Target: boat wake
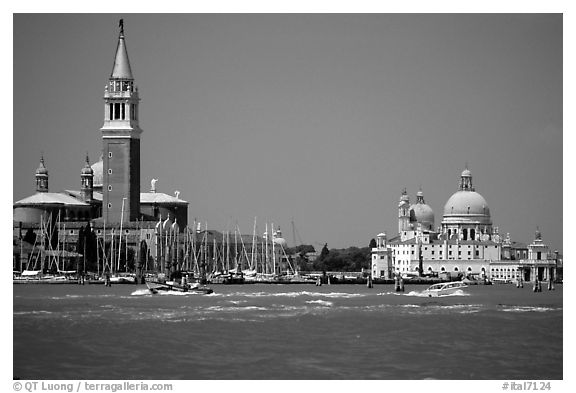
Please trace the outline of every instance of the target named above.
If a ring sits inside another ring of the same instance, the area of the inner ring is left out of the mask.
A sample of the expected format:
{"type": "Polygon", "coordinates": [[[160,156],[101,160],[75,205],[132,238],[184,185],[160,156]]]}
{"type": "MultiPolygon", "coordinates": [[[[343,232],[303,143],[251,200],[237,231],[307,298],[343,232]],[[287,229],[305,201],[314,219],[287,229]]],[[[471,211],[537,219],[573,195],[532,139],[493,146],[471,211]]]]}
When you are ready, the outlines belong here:
{"type": "Polygon", "coordinates": [[[509,305],[505,305],[501,304],[497,306],[500,308],[500,311],[509,312],[544,312],[562,310],[562,308],[558,308],[541,306],[529,306],[509,305]]]}
{"type": "Polygon", "coordinates": [[[147,289],[138,289],[131,293],[131,296],[139,296],[152,295],[152,293],[147,289]]]}
{"type": "MultiPolygon", "coordinates": [[[[131,296],[148,296],[157,295],[164,296],[185,296],[201,294],[204,295],[203,293],[201,292],[189,291],[185,292],[165,290],[160,290],[156,293],[158,294],[154,294],[148,289],[140,289],[131,293],[131,296]]],[[[210,296],[213,294],[208,294],[209,295],[204,296],[210,296]]]]}
{"type": "Polygon", "coordinates": [[[330,307],[333,306],[333,303],[328,301],[318,300],[314,300],[310,301],[306,301],[307,304],[318,304],[322,306],[330,307]]]}
{"type": "MultiPolygon", "coordinates": [[[[457,290],[454,292],[449,294],[445,294],[437,296],[438,297],[457,297],[462,296],[467,297],[465,296],[470,296],[470,294],[461,290],[457,290]]],[[[426,298],[430,297],[428,292],[427,294],[427,292],[412,291],[406,294],[399,294],[401,295],[417,297],[426,297],[426,298]]],[[[394,293],[397,294],[399,293],[394,293]]]]}
{"type": "Polygon", "coordinates": [[[264,297],[287,297],[294,298],[302,296],[316,297],[339,298],[353,298],[364,297],[368,294],[355,293],[333,292],[320,292],[300,291],[297,292],[280,292],[276,293],[264,292],[236,292],[224,294],[221,293],[217,294],[213,294],[213,296],[224,297],[257,297],[255,298],[264,297]]]}

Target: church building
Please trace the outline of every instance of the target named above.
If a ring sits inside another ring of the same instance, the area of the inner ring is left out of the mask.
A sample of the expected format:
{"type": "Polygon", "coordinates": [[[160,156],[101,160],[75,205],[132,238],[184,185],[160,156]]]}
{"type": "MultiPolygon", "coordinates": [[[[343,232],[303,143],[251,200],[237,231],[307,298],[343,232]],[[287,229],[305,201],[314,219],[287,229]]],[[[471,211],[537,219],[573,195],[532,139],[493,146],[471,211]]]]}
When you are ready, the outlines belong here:
{"type": "MultiPolygon", "coordinates": [[[[149,192],[141,191],[140,146],[143,133],[140,124],[139,91],[134,78],[128,55],[123,21],[121,19],[113,67],[104,90],[103,124],[100,130],[102,138],[101,159],[91,166],[87,155],[84,165],[79,167],[80,190],[49,191],[49,174],[44,156],[40,156],[40,162],[35,174],[36,182],[36,193],[13,203],[13,225],[15,237],[21,239],[23,231],[30,229],[38,234],[47,228],[58,228],[58,236],[65,248],[73,248],[81,230],[88,224],[97,235],[103,239],[121,237],[115,241],[125,243],[125,248],[139,249],[141,241],[145,241],[151,257],[155,257],[155,226],[161,221],[182,233],[188,224],[188,202],[180,198],[177,190],[174,196],[157,191],[156,186],[158,179],[151,179],[149,192]]],[[[103,108],[93,108],[98,112],[103,108]]]]}
{"type": "Polygon", "coordinates": [[[423,275],[431,275],[449,278],[472,276],[510,280],[518,279],[531,280],[536,276],[545,280],[555,277],[556,259],[549,253],[548,248],[542,241],[539,232],[535,241],[525,249],[521,249],[518,244],[512,245],[509,235],[503,240],[499,233],[498,227],[493,226],[490,210],[484,197],[476,191],[472,181],[472,173],[467,167],[461,174],[458,189],[445,203],[441,224],[436,229],[433,209],[425,203],[422,190],[417,191],[416,202],[412,205],[405,189],[401,194],[398,207],[398,234],[388,239],[384,232],[377,236],[377,247],[372,249],[372,266],[371,270],[373,277],[391,278],[398,273],[404,276],[423,275]]]}

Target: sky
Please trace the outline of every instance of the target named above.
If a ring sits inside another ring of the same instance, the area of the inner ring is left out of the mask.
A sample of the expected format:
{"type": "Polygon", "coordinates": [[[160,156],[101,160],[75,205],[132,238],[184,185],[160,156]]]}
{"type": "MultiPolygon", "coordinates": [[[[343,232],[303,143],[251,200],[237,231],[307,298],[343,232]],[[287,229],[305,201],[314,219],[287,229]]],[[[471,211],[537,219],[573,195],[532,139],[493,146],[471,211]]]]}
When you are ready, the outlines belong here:
{"type": "Polygon", "coordinates": [[[92,163],[99,158],[102,146],[100,129],[104,119],[104,89],[112,69],[118,34],[118,19],[124,18],[126,43],[133,73],[140,94],[141,160],[141,191],[149,191],[151,178],[157,178],[156,190],[172,195],[178,189],[181,198],[189,202],[189,223],[196,219],[217,230],[232,230],[237,224],[243,232],[251,234],[256,217],[259,233],[266,223],[280,226],[289,245],[303,243],[332,248],[363,247],[380,232],[397,233],[397,208],[402,189],[406,188],[413,203],[420,188],[435,214],[436,227],[441,223],[445,203],[457,189],[461,171],[468,165],[477,191],[487,200],[495,227],[515,241],[531,243],[537,226],[552,250],[563,250],[563,14],[15,14],[13,18],[13,202],[35,193],[34,175],[42,153],[49,172],[50,191],[80,188],[80,174],[87,152],[92,163]]]}

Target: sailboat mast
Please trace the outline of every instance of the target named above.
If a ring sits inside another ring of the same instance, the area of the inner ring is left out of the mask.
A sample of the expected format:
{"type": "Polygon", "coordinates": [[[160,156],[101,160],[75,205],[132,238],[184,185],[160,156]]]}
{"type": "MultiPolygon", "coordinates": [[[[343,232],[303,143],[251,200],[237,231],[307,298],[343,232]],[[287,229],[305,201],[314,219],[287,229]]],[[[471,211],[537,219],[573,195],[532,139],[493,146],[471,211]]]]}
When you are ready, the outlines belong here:
{"type": "Polygon", "coordinates": [[[254,222],[253,230],[253,234],[251,248],[250,271],[251,270],[255,270],[254,267],[254,250],[256,234],[256,221],[257,217],[255,217],[254,222]]]}
{"type": "Polygon", "coordinates": [[[218,262],[217,253],[216,236],[214,236],[213,239],[213,248],[212,257],[214,268],[214,270],[217,270],[218,262]]]}
{"type": "Polygon", "coordinates": [[[121,245],[122,231],[122,230],[124,211],[125,202],[126,198],[123,198],[122,200],[121,213],[121,217],[119,233],[118,253],[117,270],[119,273],[120,267],[121,245]]]}
{"type": "Polygon", "coordinates": [[[264,236],[265,244],[265,265],[264,263],[265,269],[265,273],[268,273],[268,262],[269,258],[268,251],[268,224],[266,223],[264,236]]]}
{"type": "Polygon", "coordinates": [[[230,236],[228,228],[226,231],[226,247],[227,251],[226,266],[226,272],[229,271],[230,267],[230,236]]]}
{"type": "Polygon", "coordinates": [[[115,263],[114,259],[115,251],[114,245],[115,239],[114,232],[114,228],[112,228],[111,231],[111,240],[110,263],[110,269],[112,274],[114,274],[115,268],[115,263]]]}
{"type": "Polygon", "coordinates": [[[126,233],[125,236],[125,272],[128,272],[128,233],[126,233]]]}
{"type": "Polygon", "coordinates": [[[273,273],[276,274],[276,264],[275,245],[275,238],[274,225],[273,222],[271,227],[272,237],[272,250],[273,268],[273,273]]]}
{"type": "MultiPolygon", "coordinates": [[[[63,249],[65,249],[66,241],[66,227],[64,223],[63,226],[63,233],[64,231],[63,240],[63,249]]],[[[63,270],[66,270],[64,264],[64,258],[62,258],[62,268],[61,270],[59,265],[57,265],[57,267],[58,271],[63,270]]]]}
{"type": "Polygon", "coordinates": [[[237,234],[237,230],[238,229],[234,228],[234,253],[235,251],[234,258],[234,263],[237,268],[238,265],[238,251],[237,234]]]}
{"type": "Polygon", "coordinates": [[[100,269],[99,252],[99,240],[97,236],[96,239],[96,256],[97,274],[98,278],[100,275],[100,269]]]}
{"type": "Polygon", "coordinates": [[[105,244],[106,242],[106,220],[104,220],[103,223],[103,234],[102,238],[103,242],[102,246],[103,248],[103,256],[102,260],[103,274],[105,271],[106,265],[108,265],[106,250],[105,244]]]}
{"type": "Polygon", "coordinates": [[[205,229],[204,238],[203,243],[204,241],[204,259],[203,263],[205,270],[207,266],[207,261],[208,255],[207,257],[208,245],[207,246],[208,239],[207,237],[208,233],[207,222],[205,222],[205,229]]]}

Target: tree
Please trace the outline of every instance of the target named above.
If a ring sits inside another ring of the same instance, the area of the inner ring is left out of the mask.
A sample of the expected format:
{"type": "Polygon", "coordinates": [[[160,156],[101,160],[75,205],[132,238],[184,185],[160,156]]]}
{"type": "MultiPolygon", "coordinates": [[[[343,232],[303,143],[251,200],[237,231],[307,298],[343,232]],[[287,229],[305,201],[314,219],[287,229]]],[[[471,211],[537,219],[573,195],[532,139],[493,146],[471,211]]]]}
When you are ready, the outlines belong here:
{"type": "Polygon", "coordinates": [[[329,251],[327,245],[327,243],[326,242],[322,249],[320,255],[318,259],[321,261],[322,261],[327,258],[328,254],[329,256],[329,251]]]}
{"type": "Polygon", "coordinates": [[[311,245],[298,245],[298,246],[287,248],[285,250],[287,254],[298,254],[302,256],[303,256],[308,253],[314,253],[315,251],[314,247],[311,245]]]}
{"type": "Polygon", "coordinates": [[[86,226],[80,229],[79,232],[77,244],[77,252],[83,255],[82,262],[79,270],[84,271],[84,263],[87,271],[92,270],[96,270],[97,268],[96,263],[97,265],[97,241],[95,233],[92,230],[90,223],[87,223],[86,226]]]}
{"type": "Polygon", "coordinates": [[[377,246],[376,239],[372,238],[369,243],[369,247],[370,249],[378,247],[377,246]]]}
{"type": "Polygon", "coordinates": [[[34,244],[36,240],[36,235],[32,229],[33,228],[29,228],[26,233],[23,239],[23,241],[24,241],[30,244],[34,244]]]}

